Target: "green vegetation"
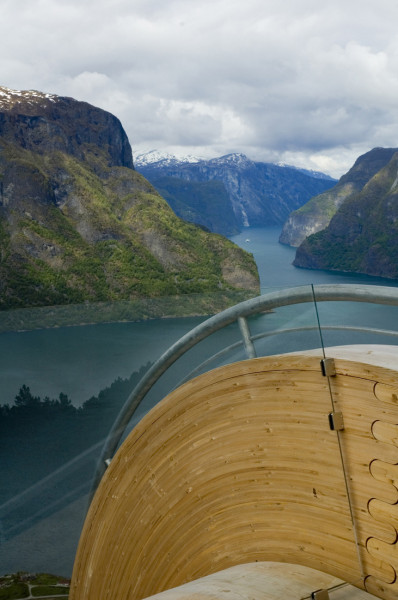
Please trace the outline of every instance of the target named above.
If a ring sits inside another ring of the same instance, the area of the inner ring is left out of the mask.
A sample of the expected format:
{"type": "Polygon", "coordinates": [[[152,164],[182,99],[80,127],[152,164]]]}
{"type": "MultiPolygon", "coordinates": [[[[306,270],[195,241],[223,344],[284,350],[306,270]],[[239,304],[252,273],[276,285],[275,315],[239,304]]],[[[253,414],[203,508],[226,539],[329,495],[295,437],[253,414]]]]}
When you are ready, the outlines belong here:
{"type": "Polygon", "coordinates": [[[339,206],[352,191],[353,191],[351,186],[346,186],[342,189],[337,186],[313,198],[295,212],[298,215],[308,215],[315,219],[319,215],[321,215],[329,221],[337,211],[339,206]]]}
{"type": "Polygon", "coordinates": [[[0,166],[4,179],[10,178],[10,162],[13,182],[18,171],[18,183],[14,185],[13,210],[0,221],[0,306],[1,310],[19,307],[127,300],[184,294],[200,294],[240,288],[258,289],[258,276],[253,258],[246,255],[243,250],[233,251],[237,268],[248,269],[252,276],[251,285],[231,284],[224,275],[223,264],[234,246],[222,237],[214,244],[213,235],[178,218],[167,204],[139,174],[125,167],[108,167],[105,154],[98,151],[95,157],[95,170],[91,164],[61,152],[55,152],[49,157],[3,143],[4,151],[0,166]]]}
{"type": "MultiPolygon", "coordinates": [[[[359,193],[363,190],[370,180],[375,177],[380,170],[386,166],[395,153],[395,149],[376,148],[357,159],[353,167],[339,181],[332,189],[314,197],[308,202],[290,215],[289,220],[281,235],[281,242],[295,245],[299,245],[308,233],[324,230],[345,202],[350,202],[359,193]]],[[[305,244],[305,248],[301,249],[295,264],[303,259],[305,253],[309,252],[309,246],[305,244]]],[[[318,244],[319,238],[311,243],[318,244]]]]}
{"type": "Polygon", "coordinates": [[[396,279],[398,278],[398,213],[397,209],[398,189],[396,182],[396,175],[398,168],[398,153],[396,153],[387,165],[374,175],[361,191],[351,195],[339,209],[327,228],[307,238],[298,250],[294,264],[298,266],[363,273],[396,279]]]}
{"type": "Polygon", "coordinates": [[[65,580],[54,575],[45,573],[39,573],[34,575],[34,580],[33,578],[32,583],[35,585],[51,585],[53,586],[59,583],[68,583],[68,580],[65,580]]]}
{"type": "MultiPolygon", "coordinates": [[[[61,392],[57,398],[41,397],[33,394],[28,386],[22,384],[12,404],[6,403],[0,404],[0,441],[8,451],[2,454],[2,476],[8,480],[7,486],[0,489],[0,504],[14,497],[19,493],[64,465],[91,447],[97,448],[93,455],[84,468],[78,469],[68,477],[63,477],[55,482],[57,495],[61,500],[63,496],[70,502],[70,496],[74,489],[85,485],[89,489],[98,456],[98,448],[95,444],[102,444],[112,424],[129,394],[148,369],[149,364],[132,374],[128,379],[117,378],[111,385],[85,401],[81,407],[75,407],[69,397],[61,392]],[[76,481],[71,481],[70,477],[75,477],[76,481]]],[[[10,516],[16,519],[12,526],[14,530],[18,530],[19,526],[18,512],[10,516]]],[[[53,581],[41,578],[35,582],[41,585],[53,585],[53,581]]],[[[2,525],[7,536],[8,524],[5,518],[2,525]]]]}
{"type": "Polygon", "coordinates": [[[6,578],[0,578],[0,600],[16,600],[30,596],[28,587],[25,583],[15,582],[13,581],[9,583],[3,580],[6,578]]]}
{"type": "Polygon", "coordinates": [[[109,302],[75,304],[15,309],[0,312],[0,332],[39,329],[51,327],[57,327],[110,322],[137,321],[156,318],[183,317],[202,315],[210,315],[249,298],[250,294],[242,289],[215,293],[183,295],[109,302]]]}
{"type": "Polygon", "coordinates": [[[66,592],[65,593],[65,588],[61,587],[49,586],[36,586],[32,588],[32,596],[36,597],[41,596],[57,596],[61,595],[65,596],[66,592]]]}
{"type": "Polygon", "coordinates": [[[53,598],[59,598],[60,596],[67,597],[69,592],[69,580],[51,575],[47,574],[17,573],[0,577],[0,600],[20,600],[31,596],[35,597],[44,596],[50,600],[53,598]]]}

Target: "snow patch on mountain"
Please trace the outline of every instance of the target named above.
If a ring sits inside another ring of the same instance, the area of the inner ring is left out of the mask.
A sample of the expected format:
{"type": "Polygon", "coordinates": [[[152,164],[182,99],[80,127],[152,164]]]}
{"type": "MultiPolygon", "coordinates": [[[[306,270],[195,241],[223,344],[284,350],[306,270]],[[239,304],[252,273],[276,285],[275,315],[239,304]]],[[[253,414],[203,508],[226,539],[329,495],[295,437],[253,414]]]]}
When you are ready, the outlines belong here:
{"type": "Polygon", "coordinates": [[[205,159],[190,155],[183,156],[179,156],[167,152],[163,152],[158,150],[152,150],[147,152],[138,154],[134,157],[134,164],[139,167],[158,164],[158,163],[164,166],[171,166],[176,164],[187,163],[196,163],[200,162],[205,159]]]}
{"type": "Polygon", "coordinates": [[[317,179],[335,180],[332,177],[324,173],[315,170],[311,170],[295,166],[281,161],[282,162],[274,163],[278,166],[291,169],[294,169],[304,174],[317,179]]]}
{"type": "Polygon", "coordinates": [[[247,156],[241,153],[232,153],[223,156],[211,159],[208,162],[209,165],[226,165],[235,168],[245,168],[249,166],[249,165],[253,163],[247,156]]]}
{"type": "Polygon", "coordinates": [[[4,86],[0,86],[0,107],[5,108],[9,108],[21,102],[33,105],[38,103],[43,100],[48,100],[55,103],[59,97],[53,94],[44,93],[34,90],[14,90],[4,86]]]}

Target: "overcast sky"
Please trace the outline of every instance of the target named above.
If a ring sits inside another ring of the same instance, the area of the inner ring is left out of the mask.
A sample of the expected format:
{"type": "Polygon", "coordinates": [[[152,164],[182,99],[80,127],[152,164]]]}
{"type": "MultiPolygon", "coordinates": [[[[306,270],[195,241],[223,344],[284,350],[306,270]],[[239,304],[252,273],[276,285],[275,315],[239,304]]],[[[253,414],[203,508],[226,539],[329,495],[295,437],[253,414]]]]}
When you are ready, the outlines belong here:
{"type": "Polygon", "coordinates": [[[110,111],[121,119],[135,154],[152,149],[211,157],[233,152],[243,152],[253,159],[294,164],[340,176],[350,168],[357,157],[375,146],[398,147],[398,0],[91,0],[0,0],[1,35],[0,44],[0,84],[15,89],[32,89],[75,97],[110,111]]]}

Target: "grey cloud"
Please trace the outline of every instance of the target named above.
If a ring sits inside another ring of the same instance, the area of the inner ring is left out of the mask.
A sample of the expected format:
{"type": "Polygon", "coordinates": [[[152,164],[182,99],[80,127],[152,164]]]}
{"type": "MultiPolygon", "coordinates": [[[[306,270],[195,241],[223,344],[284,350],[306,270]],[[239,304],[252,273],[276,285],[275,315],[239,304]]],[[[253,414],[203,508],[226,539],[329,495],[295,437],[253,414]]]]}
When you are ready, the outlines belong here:
{"type": "Polygon", "coordinates": [[[320,166],[336,175],[348,170],[359,151],[365,151],[376,145],[398,145],[398,111],[396,107],[398,88],[398,37],[396,30],[398,7],[395,0],[358,0],[321,3],[317,0],[245,0],[168,0],[19,0],[2,2],[1,84],[21,89],[32,88],[76,97],[110,110],[121,119],[135,150],[178,148],[206,156],[239,150],[254,158],[293,159],[310,168],[320,166]]]}

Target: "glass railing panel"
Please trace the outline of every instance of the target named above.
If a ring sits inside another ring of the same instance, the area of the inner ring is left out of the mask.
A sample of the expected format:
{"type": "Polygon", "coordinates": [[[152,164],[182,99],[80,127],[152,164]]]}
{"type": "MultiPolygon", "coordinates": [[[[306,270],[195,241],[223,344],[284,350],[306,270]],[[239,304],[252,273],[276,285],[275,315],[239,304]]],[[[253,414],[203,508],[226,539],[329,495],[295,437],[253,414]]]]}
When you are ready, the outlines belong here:
{"type": "MultiPolygon", "coordinates": [[[[137,410],[129,426],[129,431],[138,422],[143,415],[168,393],[186,381],[209,370],[228,364],[256,356],[266,356],[311,350],[323,358],[322,342],[317,319],[316,306],[313,300],[312,286],[301,286],[300,291],[307,292],[308,302],[273,308],[252,316],[240,317],[233,323],[220,329],[215,326],[214,332],[187,351],[166,371],[146,396],[137,410]],[[250,340],[251,349],[245,341],[244,328],[250,340]]],[[[275,294],[284,288],[273,288],[268,291],[275,294]]]]}
{"type": "Polygon", "coordinates": [[[258,356],[265,356],[312,350],[318,352],[322,357],[322,340],[320,335],[314,303],[306,303],[289,306],[285,306],[273,309],[268,313],[259,315],[250,319],[250,327],[258,356]]]}
{"type": "Polygon", "coordinates": [[[155,302],[125,303],[25,309],[0,312],[0,350],[2,358],[0,372],[0,569],[3,573],[19,571],[52,572],[66,576],[70,575],[95,471],[104,441],[119,411],[131,391],[151,364],[173,343],[207,317],[210,311],[226,306],[225,298],[190,297],[182,299],[165,299],[155,302]]]}
{"type": "MultiPolygon", "coordinates": [[[[125,401],[146,371],[170,346],[216,311],[244,299],[241,295],[231,297],[213,296],[142,302],[138,304],[90,305],[4,312],[0,314],[0,349],[3,358],[0,370],[1,407],[0,420],[0,477],[0,565],[3,573],[16,571],[51,572],[66,576],[71,574],[75,552],[86,510],[92,481],[106,436],[125,401]]],[[[322,339],[318,326],[317,307],[311,299],[303,303],[273,308],[245,319],[256,356],[310,351],[323,358],[322,339]]],[[[185,353],[159,380],[144,399],[129,425],[127,432],[156,403],[181,383],[213,368],[249,358],[240,323],[234,322],[209,336],[185,353]]],[[[311,286],[304,286],[310,297],[311,286]]]]}
{"type": "Polygon", "coordinates": [[[319,319],[325,347],[361,344],[389,345],[394,346],[398,345],[398,306],[393,306],[356,301],[318,302],[319,319]]]}

